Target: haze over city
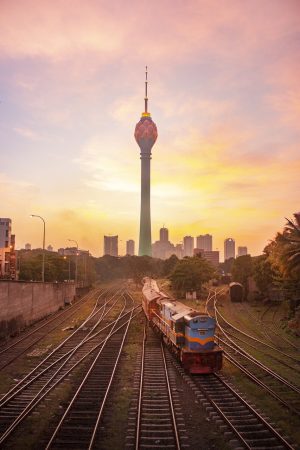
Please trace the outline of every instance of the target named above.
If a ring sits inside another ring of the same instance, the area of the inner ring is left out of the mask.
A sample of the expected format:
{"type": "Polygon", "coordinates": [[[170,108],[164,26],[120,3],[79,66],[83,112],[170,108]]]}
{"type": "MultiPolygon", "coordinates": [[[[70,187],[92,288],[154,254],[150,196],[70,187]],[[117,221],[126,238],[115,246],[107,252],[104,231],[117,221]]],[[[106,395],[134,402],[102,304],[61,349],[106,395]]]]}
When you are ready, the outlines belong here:
{"type": "Polygon", "coordinates": [[[68,237],[74,238],[95,256],[103,254],[103,234],[119,234],[121,254],[125,252],[125,240],[138,240],[140,196],[140,168],[139,149],[133,137],[134,128],[143,110],[144,86],[144,65],[149,66],[149,109],[158,129],[158,138],[152,152],[151,189],[152,242],[156,240],[163,223],[169,229],[172,242],[181,242],[184,235],[213,234],[215,247],[222,251],[225,237],[234,237],[238,245],[246,245],[252,255],[259,254],[285,223],[285,218],[299,210],[299,110],[300,99],[299,78],[300,67],[299,20],[300,6],[298,1],[209,2],[205,1],[173,2],[121,2],[79,1],[26,1],[19,2],[1,1],[0,78],[2,87],[0,100],[1,168],[0,173],[2,216],[12,218],[17,249],[30,241],[33,247],[41,247],[41,224],[29,217],[31,213],[43,216],[47,222],[47,243],[57,248],[66,246],[68,237]]]}

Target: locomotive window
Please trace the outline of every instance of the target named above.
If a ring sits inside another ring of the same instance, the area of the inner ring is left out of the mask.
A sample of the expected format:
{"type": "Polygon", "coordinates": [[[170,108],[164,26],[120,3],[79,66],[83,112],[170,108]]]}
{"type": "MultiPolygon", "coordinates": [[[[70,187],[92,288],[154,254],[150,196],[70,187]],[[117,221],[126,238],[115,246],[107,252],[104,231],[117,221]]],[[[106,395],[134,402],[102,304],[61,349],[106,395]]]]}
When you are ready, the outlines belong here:
{"type": "Polygon", "coordinates": [[[205,317],[200,317],[200,322],[206,322],[207,320],[207,318],[205,317]]]}
{"type": "Polygon", "coordinates": [[[199,321],[197,319],[193,319],[193,323],[197,323],[199,321]]]}

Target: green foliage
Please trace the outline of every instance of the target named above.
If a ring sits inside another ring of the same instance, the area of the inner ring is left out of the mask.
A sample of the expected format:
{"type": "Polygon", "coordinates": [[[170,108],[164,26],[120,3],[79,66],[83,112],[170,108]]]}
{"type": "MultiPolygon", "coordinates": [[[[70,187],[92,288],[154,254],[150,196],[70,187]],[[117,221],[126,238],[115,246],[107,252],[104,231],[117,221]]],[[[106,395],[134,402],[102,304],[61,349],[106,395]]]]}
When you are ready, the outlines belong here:
{"type": "Polygon", "coordinates": [[[278,275],[278,273],[269,258],[267,254],[264,254],[253,258],[253,276],[257,286],[261,293],[262,292],[265,296],[274,283],[274,281],[278,275]]]}
{"type": "Polygon", "coordinates": [[[245,255],[238,257],[234,260],[231,273],[232,273],[232,280],[240,283],[244,286],[245,290],[245,299],[247,299],[249,290],[249,279],[253,272],[253,268],[252,259],[250,255],[245,255]]]}
{"type": "Polygon", "coordinates": [[[175,255],[171,255],[169,258],[164,261],[164,275],[167,276],[171,274],[179,260],[177,256],[175,255]]]}
{"type": "Polygon", "coordinates": [[[198,256],[196,256],[191,258],[187,257],[178,261],[171,274],[169,277],[170,281],[171,279],[172,287],[179,293],[183,294],[187,291],[200,291],[203,283],[208,281],[213,278],[215,271],[214,267],[206,260],[198,256]]]}
{"type": "Polygon", "coordinates": [[[220,269],[226,274],[231,274],[233,265],[235,260],[233,257],[231,258],[229,258],[219,265],[220,269]]]}
{"type": "MultiPolygon", "coordinates": [[[[76,257],[75,255],[64,257],[55,252],[51,252],[45,251],[45,282],[62,282],[69,279],[69,274],[71,280],[75,280],[76,262],[76,257]]],[[[43,254],[41,249],[36,250],[28,251],[19,251],[17,259],[17,268],[19,272],[19,280],[28,281],[42,281],[42,262],[43,254]]],[[[86,255],[79,255],[77,258],[77,275],[78,281],[85,281],[90,285],[95,279],[94,258],[86,255]]]]}
{"type": "Polygon", "coordinates": [[[287,223],[283,233],[280,240],[283,249],[281,257],[281,260],[284,266],[284,271],[286,275],[293,279],[300,279],[300,226],[287,218],[287,223]]]}
{"type": "Polygon", "coordinates": [[[154,277],[158,277],[163,275],[164,262],[159,259],[155,259],[148,256],[131,256],[127,255],[123,257],[116,257],[105,255],[105,256],[95,259],[95,265],[97,277],[102,280],[107,281],[119,278],[132,278],[136,283],[140,283],[143,277],[147,275],[154,277]]]}

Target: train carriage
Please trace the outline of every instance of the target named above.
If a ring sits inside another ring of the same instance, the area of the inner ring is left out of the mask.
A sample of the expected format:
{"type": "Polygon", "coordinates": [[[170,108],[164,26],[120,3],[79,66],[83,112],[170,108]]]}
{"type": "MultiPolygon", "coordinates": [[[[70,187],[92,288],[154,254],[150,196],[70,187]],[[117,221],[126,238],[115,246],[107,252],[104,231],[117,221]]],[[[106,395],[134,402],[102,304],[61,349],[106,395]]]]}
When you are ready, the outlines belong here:
{"type": "Polygon", "coordinates": [[[233,282],[229,284],[229,290],[231,302],[242,302],[244,299],[244,289],[243,285],[237,282],[233,282]]]}
{"type": "Polygon", "coordinates": [[[149,321],[163,336],[165,341],[168,345],[181,361],[184,368],[191,373],[210,373],[221,369],[222,365],[222,350],[214,343],[215,328],[216,324],[214,318],[210,317],[206,314],[201,314],[197,311],[181,303],[170,298],[160,291],[155,281],[145,276],[143,291],[143,308],[146,316],[149,321]]]}

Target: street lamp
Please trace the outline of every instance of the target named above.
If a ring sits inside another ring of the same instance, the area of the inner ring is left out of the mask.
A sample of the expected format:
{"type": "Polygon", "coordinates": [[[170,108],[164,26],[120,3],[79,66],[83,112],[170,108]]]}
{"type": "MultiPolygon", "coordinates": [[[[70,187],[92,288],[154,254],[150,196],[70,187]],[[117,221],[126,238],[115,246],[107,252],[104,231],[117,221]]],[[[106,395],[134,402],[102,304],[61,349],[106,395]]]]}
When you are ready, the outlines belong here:
{"type": "Polygon", "coordinates": [[[76,253],[75,266],[75,286],[77,286],[77,282],[78,266],[77,260],[78,254],[78,245],[77,241],[72,239],[68,239],[68,241],[73,242],[76,244],[77,249],[76,253]]]}
{"type": "Polygon", "coordinates": [[[71,258],[67,258],[67,256],[62,257],[65,259],[63,260],[68,260],[68,280],[70,283],[71,275],[71,270],[70,268],[71,258]]]}
{"type": "Polygon", "coordinates": [[[45,222],[44,218],[38,215],[31,214],[31,217],[36,217],[42,220],[43,222],[43,247],[42,264],[42,282],[46,281],[45,280],[45,222]]]}

